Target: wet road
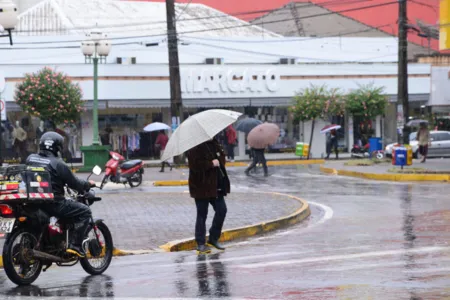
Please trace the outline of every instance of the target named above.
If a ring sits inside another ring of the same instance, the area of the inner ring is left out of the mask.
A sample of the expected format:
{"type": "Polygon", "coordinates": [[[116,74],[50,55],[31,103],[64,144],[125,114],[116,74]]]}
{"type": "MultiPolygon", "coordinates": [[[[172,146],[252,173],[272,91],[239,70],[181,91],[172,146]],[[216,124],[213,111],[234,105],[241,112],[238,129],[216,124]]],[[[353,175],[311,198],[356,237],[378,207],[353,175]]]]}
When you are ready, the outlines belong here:
{"type": "Polygon", "coordinates": [[[204,297],[313,299],[450,299],[450,184],[408,184],[373,182],[341,177],[319,175],[316,171],[299,166],[273,169],[273,175],[265,179],[260,173],[248,179],[242,173],[242,169],[231,169],[233,182],[239,191],[273,191],[295,195],[308,200],[312,209],[312,216],[305,222],[294,227],[261,237],[228,244],[228,250],[205,256],[196,256],[194,252],[164,253],[116,258],[104,276],[90,277],[78,266],[71,268],[51,268],[38,279],[33,286],[17,288],[7,280],[5,274],[0,274],[0,295],[28,300],[30,296],[53,296],[65,299],[72,297],[139,297],[144,298],[171,297],[204,297]]]}

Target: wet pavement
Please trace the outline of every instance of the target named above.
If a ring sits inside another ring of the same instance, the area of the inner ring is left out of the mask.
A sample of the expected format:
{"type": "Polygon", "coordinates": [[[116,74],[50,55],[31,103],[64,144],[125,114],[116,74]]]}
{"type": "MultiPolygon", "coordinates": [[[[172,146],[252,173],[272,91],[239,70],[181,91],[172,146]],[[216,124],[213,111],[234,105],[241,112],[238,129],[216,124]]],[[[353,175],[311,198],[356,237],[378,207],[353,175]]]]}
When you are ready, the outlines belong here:
{"type": "MultiPolygon", "coordinates": [[[[399,166],[393,166],[390,162],[377,164],[370,166],[345,166],[346,161],[336,161],[330,160],[325,163],[324,167],[329,168],[340,170],[346,170],[359,172],[374,173],[386,173],[393,174],[387,171],[390,169],[395,168],[401,169],[399,166]]],[[[450,174],[450,159],[446,158],[430,158],[424,163],[420,163],[420,160],[414,159],[412,166],[404,166],[405,171],[409,168],[421,168],[425,169],[429,171],[450,174]]]]}
{"type": "Polygon", "coordinates": [[[238,168],[230,170],[236,191],[275,191],[299,196],[309,201],[312,211],[311,218],[296,226],[257,238],[230,243],[226,251],[198,257],[194,252],[163,253],[115,258],[104,276],[90,277],[78,266],[71,268],[52,268],[42,274],[33,286],[17,288],[7,280],[5,275],[0,274],[0,293],[4,298],[27,299],[45,296],[53,296],[63,299],[82,297],[201,298],[335,299],[450,299],[450,185],[437,183],[413,184],[377,182],[320,174],[316,168],[299,166],[271,168],[271,177],[265,178],[260,174],[246,178],[238,168]]]}

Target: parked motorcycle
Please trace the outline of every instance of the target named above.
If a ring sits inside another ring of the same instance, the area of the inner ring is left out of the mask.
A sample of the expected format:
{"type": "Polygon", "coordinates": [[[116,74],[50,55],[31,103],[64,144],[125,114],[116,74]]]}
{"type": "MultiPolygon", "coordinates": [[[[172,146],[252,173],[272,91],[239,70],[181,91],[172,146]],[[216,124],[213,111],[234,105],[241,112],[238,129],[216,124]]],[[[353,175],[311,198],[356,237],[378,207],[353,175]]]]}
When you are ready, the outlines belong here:
{"type": "Polygon", "coordinates": [[[100,189],[103,189],[104,185],[110,180],[111,182],[119,184],[128,184],[132,187],[138,187],[142,182],[144,170],[144,164],[142,160],[134,160],[126,161],[124,157],[118,153],[111,151],[110,154],[111,159],[106,163],[105,174],[102,180],[101,184],[100,189]]]}
{"type": "MultiPolygon", "coordinates": [[[[3,249],[3,262],[5,273],[12,282],[18,285],[29,285],[35,281],[42,271],[46,271],[54,263],[59,266],[73,266],[79,262],[85,271],[92,275],[99,275],[106,271],[110,264],[113,254],[113,240],[110,232],[104,221],[91,219],[89,226],[86,232],[86,238],[82,245],[87,254],[85,258],[78,258],[78,256],[66,253],[70,237],[74,225],[64,220],[59,220],[49,215],[42,209],[42,205],[53,199],[45,199],[49,194],[42,193],[34,194],[23,194],[23,191],[16,189],[18,184],[5,184],[0,197],[0,231],[7,234],[3,249]]],[[[101,199],[95,196],[94,190],[90,190],[84,194],[78,194],[74,200],[90,206],[101,199]]],[[[40,186],[48,186],[48,182],[43,182],[40,174],[34,172],[35,181],[28,183],[29,187],[40,186]]],[[[96,166],[91,174],[101,175],[101,168],[96,166]]],[[[21,175],[16,175],[16,179],[21,175]]]]}
{"type": "Polygon", "coordinates": [[[369,149],[370,145],[368,144],[367,143],[364,147],[358,146],[360,145],[355,144],[351,150],[351,157],[354,158],[352,157],[362,158],[369,157],[369,149]]]}

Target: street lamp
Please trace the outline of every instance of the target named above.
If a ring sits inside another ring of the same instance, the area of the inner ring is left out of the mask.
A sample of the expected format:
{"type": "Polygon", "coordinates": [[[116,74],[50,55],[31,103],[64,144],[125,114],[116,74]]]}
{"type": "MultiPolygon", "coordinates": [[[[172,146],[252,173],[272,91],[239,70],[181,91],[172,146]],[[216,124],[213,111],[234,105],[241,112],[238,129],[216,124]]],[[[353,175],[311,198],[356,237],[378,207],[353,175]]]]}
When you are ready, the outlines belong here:
{"type": "Polygon", "coordinates": [[[10,43],[10,45],[13,45],[12,36],[12,30],[14,29],[18,22],[18,18],[17,9],[16,5],[10,0],[0,0],[0,33],[6,31],[9,33],[5,34],[1,34],[0,37],[9,37],[10,43]]]}
{"type": "Polygon", "coordinates": [[[106,63],[106,58],[109,54],[112,46],[110,41],[107,39],[107,35],[99,32],[92,32],[91,34],[87,35],[88,39],[81,44],[81,49],[85,57],[85,63],[93,63],[94,67],[94,76],[93,80],[94,84],[93,115],[93,145],[100,145],[99,137],[98,124],[98,63],[106,63]]]}

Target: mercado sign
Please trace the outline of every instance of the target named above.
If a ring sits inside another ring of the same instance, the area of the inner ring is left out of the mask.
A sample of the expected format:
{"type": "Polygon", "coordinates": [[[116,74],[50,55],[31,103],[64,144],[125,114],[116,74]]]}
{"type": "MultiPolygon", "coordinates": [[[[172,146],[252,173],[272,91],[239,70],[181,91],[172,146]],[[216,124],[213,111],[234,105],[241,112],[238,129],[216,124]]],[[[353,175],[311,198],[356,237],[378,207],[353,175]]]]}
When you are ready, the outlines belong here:
{"type": "Polygon", "coordinates": [[[280,75],[275,68],[261,69],[245,68],[241,69],[235,68],[202,68],[200,69],[189,69],[181,71],[181,84],[182,92],[187,93],[201,93],[205,92],[214,93],[233,93],[252,92],[250,93],[274,92],[278,91],[280,87],[280,75]]]}

